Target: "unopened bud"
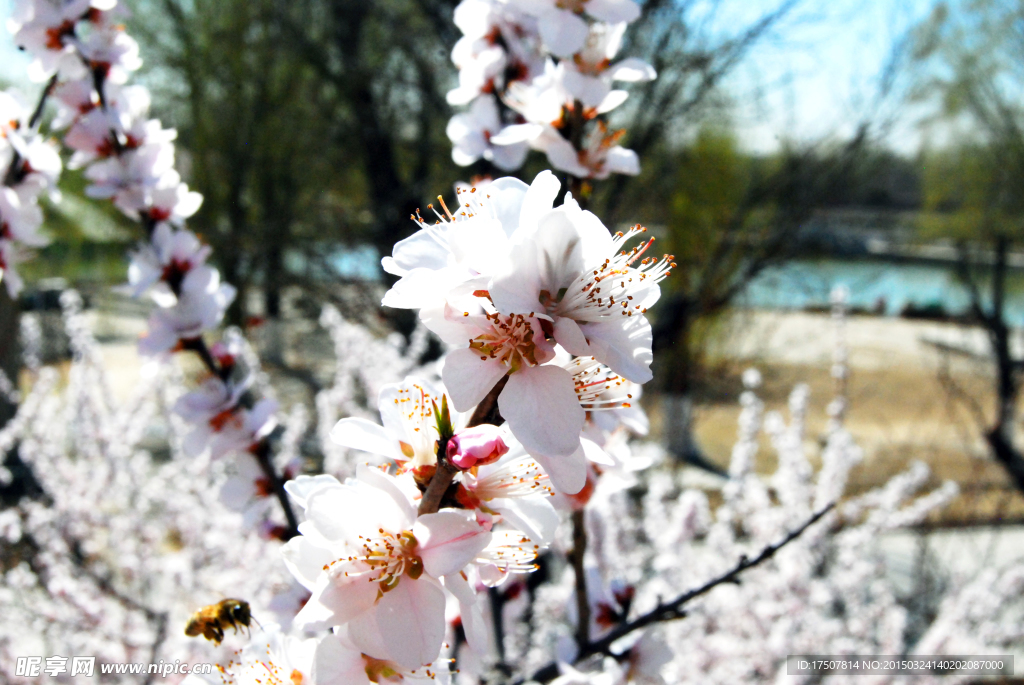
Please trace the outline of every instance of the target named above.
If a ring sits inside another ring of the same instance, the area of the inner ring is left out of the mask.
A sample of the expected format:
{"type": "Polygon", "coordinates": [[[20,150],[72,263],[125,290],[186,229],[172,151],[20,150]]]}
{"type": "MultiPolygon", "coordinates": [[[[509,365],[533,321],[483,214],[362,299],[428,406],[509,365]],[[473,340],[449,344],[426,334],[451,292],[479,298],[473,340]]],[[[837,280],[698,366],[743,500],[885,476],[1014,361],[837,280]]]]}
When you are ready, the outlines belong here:
{"type": "Polygon", "coordinates": [[[508,447],[503,440],[500,427],[486,424],[457,431],[448,441],[446,455],[451,462],[462,469],[468,469],[474,466],[490,464],[496,461],[502,456],[508,452],[508,447]]]}

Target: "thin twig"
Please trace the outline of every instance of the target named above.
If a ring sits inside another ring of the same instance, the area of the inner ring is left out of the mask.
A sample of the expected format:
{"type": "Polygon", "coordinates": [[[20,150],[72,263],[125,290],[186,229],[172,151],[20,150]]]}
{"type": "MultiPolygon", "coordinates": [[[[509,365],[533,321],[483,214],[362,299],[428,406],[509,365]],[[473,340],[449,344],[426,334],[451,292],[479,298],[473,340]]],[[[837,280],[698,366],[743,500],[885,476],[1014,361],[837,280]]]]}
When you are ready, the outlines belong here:
{"type": "Polygon", "coordinates": [[[649,612],[615,629],[601,639],[588,645],[585,655],[607,652],[613,642],[638,629],[659,621],[670,620],[678,616],[682,607],[692,600],[708,592],[715,587],[725,583],[736,582],[736,578],[740,573],[773,557],[777,551],[800,536],[808,528],[819,520],[835,507],[834,501],[816,513],[800,526],[786,535],[782,540],[766,547],[753,559],[743,556],[733,568],[719,576],[665,604],[661,604],[649,612]]]}
{"type": "Polygon", "coordinates": [[[202,337],[181,339],[181,349],[195,352],[211,374],[226,381],[225,374],[226,370],[218,365],[211,352],[202,337]]]}
{"type": "Polygon", "coordinates": [[[492,628],[494,635],[494,642],[497,654],[497,660],[493,668],[506,677],[512,672],[506,661],[506,654],[504,642],[504,607],[506,602],[501,590],[492,586],[487,589],[492,622],[492,628]]]}
{"type": "MultiPolygon", "coordinates": [[[[590,643],[577,654],[576,662],[594,654],[611,654],[610,648],[613,643],[635,631],[655,623],[684,617],[683,607],[689,602],[707,593],[714,588],[725,583],[738,583],[737,575],[773,557],[777,551],[800,536],[805,531],[835,507],[834,501],[816,513],[800,526],[786,535],[783,539],[766,547],[754,558],[742,556],[734,567],[722,574],[666,603],[659,603],[657,607],[635,619],[619,626],[600,639],[590,643]]],[[[553,669],[548,665],[536,672],[532,679],[539,682],[549,682],[558,675],[557,664],[553,669]]]]}
{"type": "MultiPolygon", "coordinates": [[[[49,81],[41,93],[38,101],[26,126],[30,131],[36,127],[40,121],[45,104],[57,82],[57,74],[54,74],[49,81]]],[[[22,174],[21,165],[24,160],[19,153],[15,149],[10,163],[4,175],[4,185],[10,187],[22,180],[18,177],[22,174]]]]}
{"type": "MultiPolygon", "coordinates": [[[[158,655],[162,646],[166,639],[167,635],[167,626],[170,615],[166,612],[161,612],[157,618],[157,634],[151,647],[149,663],[156,664],[158,655]]],[[[143,685],[150,685],[155,679],[157,674],[151,671],[144,680],[143,685]]]]}
{"type": "MultiPolygon", "coordinates": [[[[459,469],[448,461],[446,454],[447,448],[447,439],[438,442],[437,457],[437,468],[425,492],[418,508],[418,515],[436,513],[446,492],[459,469]]],[[[500,425],[503,421],[498,411],[497,401],[498,397],[508,381],[508,375],[504,375],[477,406],[470,418],[467,427],[471,427],[483,424],[500,425]]]]}
{"type": "Polygon", "coordinates": [[[282,537],[285,541],[299,535],[298,521],[285,488],[285,479],[279,476],[272,462],[269,441],[264,437],[260,442],[256,444],[252,452],[264,475],[269,481],[287,520],[287,528],[282,537]]]}

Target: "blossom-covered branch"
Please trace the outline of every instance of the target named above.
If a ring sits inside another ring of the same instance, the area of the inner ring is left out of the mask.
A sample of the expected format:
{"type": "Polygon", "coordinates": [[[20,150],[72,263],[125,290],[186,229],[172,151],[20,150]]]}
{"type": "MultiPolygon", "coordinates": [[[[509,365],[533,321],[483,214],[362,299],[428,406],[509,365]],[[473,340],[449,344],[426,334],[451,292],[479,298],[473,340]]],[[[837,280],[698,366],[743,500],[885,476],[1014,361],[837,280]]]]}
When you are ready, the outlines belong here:
{"type": "Polygon", "coordinates": [[[16,269],[18,264],[30,258],[32,248],[45,246],[49,241],[38,232],[44,220],[38,202],[41,192],[48,190],[57,197],[56,183],[62,168],[60,158],[54,146],[40,136],[37,130],[45,104],[55,85],[56,77],[52,77],[42,90],[34,108],[29,110],[13,90],[0,93],[0,170],[3,174],[0,189],[0,276],[10,297],[16,298],[24,284],[16,269]]]}
{"type": "MultiPolygon", "coordinates": [[[[577,659],[582,659],[595,654],[610,654],[612,644],[631,633],[658,622],[677,619],[685,617],[684,606],[718,586],[727,583],[740,583],[738,577],[742,572],[771,558],[782,548],[800,536],[805,530],[818,521],[834,508],[835,503],[830,503],[780,540],[764,548],[753,558],[742,556],[732,568],[698,587],[688,591],[668,602],[660,603],[652,610],[613,629],[599,640],[589,643],[577,654],[577,659]]],[[[547,668],[543,674],[539,672],[533,678],[545,683],[553,678],[545,677],[545,673],[552,673],[552,668],[547,668]]],[[[557,674],[556,666],[553,674],[557,674]]]]}
{"type": "Polygon", "coordinates": [[[640,17],[640,8],[633,0],[558,2],[551,0],[465,0],[455,9],[455,21],[463,34],[451,55],[459,71],[459,86],[448,93],[449,104],[470,106],[468,111],[453,116],[446,131],[454,146],[453,161],[466,166],[482,158],[504,172],[520,168],[530,147],[545,153],[551,166],[572,176],[573,193],[581,203],[589,193],[588,181],[604,179],[613,173],[636,175],[640,170],[637,154],[617,144],[626,131],[609,129],[606,115],[627,100],[627,92],[615,89],[613,83],[651,81],[656,75],[652,67],[638,58],[628,58],[615,62],[628,25],[640,17]]]}
{"type": "Polygon", "coordinates": [[[232,454],[255,461],[266,490],[279,500],[285,519],[274,534],[285,539],[296,535],[298,521],[282,485],[287,478],[273,462],[269,441],[277,405],[272,399],[255,400],[248,391],[251,380],[237,362],[241,341],[226,340],[209,347],[203,336],[219,325],[236,292],[207,261],[212,249],[184,227],[184,221],[198,210],[203,198],[183,183],[174,167],[176,132],[149,118],[150,96],[143,86],[126,85],[130,74],[142,66],[137,43],[127,34],[121,21],[126,11],[114,0],[20,0],[9,24],[17,44],[34,58],[29,71],[33,79],[48,78],[59,108],[53,129],[67,129],[63,142],[74,151],[69,167],[85,169],[87,196],[111,200],[119,210],[142,225],[146,236],[133,256],[125,292],[137,298],[148,293],[157,305],[139,349],[143,354],[159,356],[178,350],[194,351],[210,375],[200,388],[180,399],[175,409],[194,424],[187,445],[193,454],[208,448],[217,456],[232,454]]]}

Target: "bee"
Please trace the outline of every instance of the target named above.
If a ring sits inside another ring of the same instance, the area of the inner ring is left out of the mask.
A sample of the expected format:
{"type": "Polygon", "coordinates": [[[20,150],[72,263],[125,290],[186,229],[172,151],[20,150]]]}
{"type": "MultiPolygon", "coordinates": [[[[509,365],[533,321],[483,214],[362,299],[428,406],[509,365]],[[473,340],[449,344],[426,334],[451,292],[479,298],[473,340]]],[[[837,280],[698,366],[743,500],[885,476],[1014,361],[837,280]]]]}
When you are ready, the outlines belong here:
{"type": "Polygon", "coordinates": [[[248,629],[252,619],[250,607],[247,601],[227,598],[217,603],[203,607],[193,614],[186,625],[185,634],[191,637],[202,636],[218,645],[223,640],[225,629],[231,626],[237,633],[241,625],[248,629]]]}

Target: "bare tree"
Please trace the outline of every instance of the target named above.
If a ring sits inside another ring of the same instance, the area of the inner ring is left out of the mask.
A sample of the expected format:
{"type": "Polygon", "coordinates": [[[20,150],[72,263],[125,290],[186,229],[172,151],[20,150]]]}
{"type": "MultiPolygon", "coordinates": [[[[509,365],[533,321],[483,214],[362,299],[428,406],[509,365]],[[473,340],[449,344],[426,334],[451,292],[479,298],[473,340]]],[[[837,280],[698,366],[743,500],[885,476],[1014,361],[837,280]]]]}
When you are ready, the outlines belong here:
{"type": "Polygon", "coordinates": [[[1024,55],[1024,5],[1018,2],[979,0],[967,3],[940,3],[917,31],[915,49],[922,76],[914,94],[917,99],[939,104],[931,121],[948,126],[968,121],[970,129],[957,145],[935,152],[926,161],[926,231],[955,239],[958,246],[957,273],[969,292],[971,318],[987,333],[994,370],[995,420],[982,428],[993,455],[1019,490],[1024,491],[1024,454],[1014,440],[1024,360],[1015,355],[1011,345],[1012,330],[1007,311],[1007,279],[1011,253],[1024,243],[1024,110],[1018,92],[1024,81],[1021,59],[1024,55]]]}

